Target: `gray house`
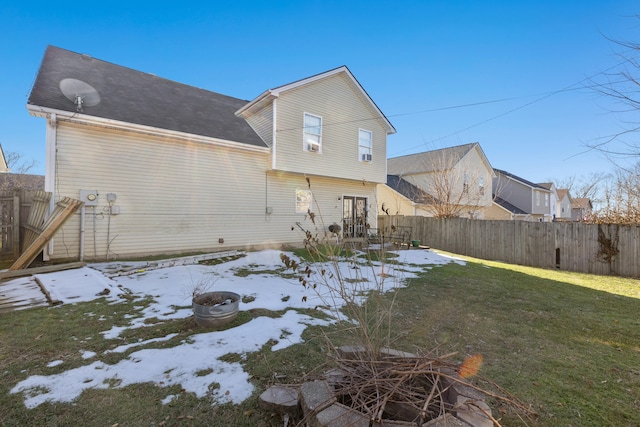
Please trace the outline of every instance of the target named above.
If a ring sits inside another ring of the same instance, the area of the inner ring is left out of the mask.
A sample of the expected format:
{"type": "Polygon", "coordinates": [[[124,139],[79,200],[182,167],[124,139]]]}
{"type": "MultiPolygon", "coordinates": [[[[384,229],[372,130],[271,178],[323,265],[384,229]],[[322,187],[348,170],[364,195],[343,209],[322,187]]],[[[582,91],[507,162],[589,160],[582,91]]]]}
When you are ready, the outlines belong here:
{"type": "Polygon", "coordinates": [[[494,205],[485,219],[515,219],[533,221],[552,221],[555,214],[555,206],[552,206],[552,191],[540,185],[500,169],[494,169],[496,174],[492,184],[492,192],[494,196],[494,205]]]}

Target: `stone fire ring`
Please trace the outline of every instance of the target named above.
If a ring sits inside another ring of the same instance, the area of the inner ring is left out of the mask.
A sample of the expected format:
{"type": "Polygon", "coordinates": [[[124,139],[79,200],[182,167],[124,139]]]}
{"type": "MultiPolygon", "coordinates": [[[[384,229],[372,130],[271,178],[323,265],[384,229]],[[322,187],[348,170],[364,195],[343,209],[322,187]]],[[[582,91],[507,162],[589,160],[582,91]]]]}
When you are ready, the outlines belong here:
{"type": "MultiPolygon", "coordinates": [[[[280,413],[287,419],[291,417],[296,418],[302,414],[308,427],[340,427],[348,425],[354,427],[389,427],[416,426],[415,422],[384,420],[380,423],[371,421],[369,417],[338,402],[334,388],[331,384],[336,374],[335,370],[331,370],[325,373],[325,379],[304,382],[301,386],[273,385],[260,395],[260,405],[265,409],[280,413]]],[[[465,386],[461,378],[459,382],[454,382],[449,389],[446,397],[455,410],[425,423],[420,427],[490,427],[494,425],[491,419],[491,409],[473,388],[465,386]]],[[[417,357],[413,354],[390,349],[382,349],[383,355],[390,357],[417,357]]],[[[343,355],[347,355],[362,352],[363,348],[356,346],[343,346],[337,350],[343,355]]]]}

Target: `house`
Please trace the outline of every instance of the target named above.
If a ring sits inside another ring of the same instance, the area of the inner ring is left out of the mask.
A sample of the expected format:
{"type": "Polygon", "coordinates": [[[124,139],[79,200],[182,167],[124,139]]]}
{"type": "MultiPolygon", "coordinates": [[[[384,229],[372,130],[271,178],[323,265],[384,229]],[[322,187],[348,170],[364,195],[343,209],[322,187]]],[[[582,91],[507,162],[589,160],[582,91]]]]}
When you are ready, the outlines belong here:
{"type": "Polygon", "coordinates": [[[556,215],[559,220],[571,220],[571,197],[570,193],[568,189],[557,189],[558,199],[556,215]]]}
{"type": "Polygon", "coordinates": [[[554,217],[552,212],[551,201],[551,190],[510,173],[499,169],[495,169],[496,175],[492,184],[492,188],[495,202],[485,217],[487,219],[515,219],[533,221],[552,221],[554,217]],[[517,211],[509,211],[510,217],[506,217],[505,210],[508,206],[517,208],[517,211]]]}
{"type": "Polygon", "coordinates": [[[429,206],[434,198],[419,188],[398,176],[394,175],[387,175],[387,180],[386,185],[378,185],[378,191],[379,209],[381,214],[394,215],[417,216],[430,216],[429,206]]]}
{"type": "Polygon", "coordinates": [[[46,119],[46,161],[45,190],[52,192],[56,200],[66,196],[83,199],[84,207],[58,233],[44,256],[50,259],[84,258],[103,259],[298,244],[302,242],[301,228],[323,234],[331,223],[341,224],[344,236],[360,232],[366,223],[376,222],[376,185],[386,182],[386,138],[396,130],[345,65],[340,67],[269,90],[248,101],[189,86],[64,49],[48,46],[27,104],[30,114],[46,119]]]}
{"type": "Polygon", "coordinates": [[[493,193],[493,201],[492,206],[487,209],[485,215],[484,219],[491,220],[519,220],[526,221],[531,219],[530,214],[498,196],[493,193]]]}
{"type": "Polygon", "coordinates": [[[494,176],[493,169],[478,142],[387,159],[387,167],[389,176],[386,185],[381,187],[378,193],[379,207],[383,204],[394,214],[402,211],[413,210],[415,215],[443,217],[466,217],[482,219],[486,208],[490,206],[492,201],[489,185],[494,176]]]}
{"type": "Polygon", "coordinates": [[[546,183],[538,183],[538,185],[547,189],[550,191],[550,213],[552,216],[552,220],[555,221],[559,218],[558,212],[559,208],[558,202],[559,200],[559,195],[554,183],[548,182],[546,183]]]}
{"type": "Polygon", "coordinates": [[[574,221],[583,221],[588,220],[592,212],[593,208],[592,201],[588,198],[573,198],[571,202],[571,219],[574,221]]]}
{"type": "Polygon", "coordinates": [[[8,166],[2,145],[0,143],[0,173],[6,173],[10,172],[10,170],[8,166]]]}

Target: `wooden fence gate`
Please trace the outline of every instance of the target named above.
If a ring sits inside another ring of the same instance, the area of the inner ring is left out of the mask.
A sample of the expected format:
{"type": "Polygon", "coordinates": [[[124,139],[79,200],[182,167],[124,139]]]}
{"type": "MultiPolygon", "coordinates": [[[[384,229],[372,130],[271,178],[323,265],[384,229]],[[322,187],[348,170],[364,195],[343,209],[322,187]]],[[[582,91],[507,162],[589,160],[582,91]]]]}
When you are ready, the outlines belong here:
{"type": "Polygon", "coordinates": [[[0,261],[4,261],[17,260],[24,249],[25,238],[33,234],[34,224],[36,228],[41,225],[48,210],[51,193],[39,190],[9,190],[0,192],[0,261]]]}

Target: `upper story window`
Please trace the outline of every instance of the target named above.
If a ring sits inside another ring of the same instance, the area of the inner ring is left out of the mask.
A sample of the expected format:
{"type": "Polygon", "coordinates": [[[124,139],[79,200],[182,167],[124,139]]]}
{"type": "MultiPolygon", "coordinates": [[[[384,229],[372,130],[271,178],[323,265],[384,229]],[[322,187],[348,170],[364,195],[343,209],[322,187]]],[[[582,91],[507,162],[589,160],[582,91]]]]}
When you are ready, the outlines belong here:
{"type": "Polygon", "coordinates": [[[480,177],[478,181],[479,193],[480,195],[484,195],[485,190],[484,183],[484,177],[480,177]]]}
{"type": "Polygon", "coordinates": [[[536,206],[540,206],[540,193],[538,192],[534,193],[536,194],[536,206]]]}
{"type": "Polygon", "coordinates": [[[308,113],[304,113],[303,146],[303,150],[311,152],[321,152],[322,136],[322,117],[314,115],[308,113]]]}
{"type": "Polygon", "coordinates": [[[359,147],[359,161],[372,161],[372,132],[364,129],[359,129],[359,137],[358,141],[359,147]]]}
{"type": "Polygon", "coordinates": [[[467,194],[469,190],[469,174],[466,172],[465,171],[463,178],[463,194],[467,194]]]}
{"type": "Polygon", "coordinates": [[[548,207],[549,205],[549,194],[545,194],[545,207],[548,207]]]}

